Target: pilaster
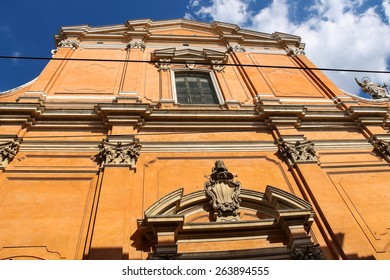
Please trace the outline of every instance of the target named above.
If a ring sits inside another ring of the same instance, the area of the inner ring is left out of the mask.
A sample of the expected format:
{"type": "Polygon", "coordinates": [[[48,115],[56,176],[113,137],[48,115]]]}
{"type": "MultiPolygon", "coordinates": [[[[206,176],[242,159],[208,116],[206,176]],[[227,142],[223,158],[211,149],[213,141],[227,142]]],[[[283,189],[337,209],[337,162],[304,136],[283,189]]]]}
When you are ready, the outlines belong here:
{"type": "MultiPolygon", "coordinates": [[[[362,231],[331,181],[327,174],[321,169],[316,150],[313,142],[309,141],[291,143],[281,140],[278,142],[279,152],[290,167],[290,170],[296,180],[305,199],[309,201],[313,206],[317,215],[315,219],[318,226],[327,246],[333,254],[333,258],[339,258],[343,259],[356,258],[353,254],[357,251],[365,258],[373,255],[372,248],[365,237],[362,231]]],[[[293,258],[302,259],[311,258],[317,255],[316,249],[306,247],[305,243],[298,246],[292,246],[293,250],[293,258]]]]}
{"type": "Polygon", "coordinates": [[[94,158],[101,166],[103,177],[101,182],[99,199],[98,200],[95,220],[93,224],[91,245],[87,254],[87,259],[129,259],[129,253],[130,231],[128,227],[128,211],[131,200],[131,189],[137,161],[141,147],[137,139],[129,138],[122,142],[114,142],[109,139],[103,140],[99,146],[99,152],[94,158]]]}

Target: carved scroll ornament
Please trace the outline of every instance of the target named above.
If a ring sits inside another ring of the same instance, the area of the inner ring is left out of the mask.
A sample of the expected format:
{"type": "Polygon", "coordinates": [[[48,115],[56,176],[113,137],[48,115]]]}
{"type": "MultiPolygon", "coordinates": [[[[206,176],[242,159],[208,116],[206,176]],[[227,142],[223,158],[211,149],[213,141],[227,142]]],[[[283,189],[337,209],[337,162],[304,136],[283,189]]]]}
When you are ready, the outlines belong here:
{"type": "Polygon", "coordinates": [[[296,141],[295,143],[291,143],[284,141],[280,141],[278,144],[279,151],[281,152],[282,156],[286,159],[290,166],[291,165],[295,165],[296,163],[305,162],[317,162],[318,160],[317,159],[316,152],[314,148],[314,144],[310,141],[303,141],[305,142],[296,141]]]}
{"type": "Polygon", "coordinates": [[[210,200],[209,202],[217,213],[217,221],[227,221],[238,220],[239,218],[237,211],[239,209],[241,184],[237,181],[233,181],[234,175],[229,172],[225,166],[224,162],[219,160],[215,162],[215,167],[213,168],[211,173],[208,177],[209,181],[204,184],[205,190],[207,196],[210,200]]]}
{"type": "Polygon", "coordinates": [[[93,157],[93,159],[102,165],[125,165],[135,169],[137,159],[138,159],[142,145],[139,143],[138,139],[134,139],[133,143],[123,144],[120,141],[115,144],[110,143],[104,140],[99,144],[99,150],[98,154],[93,157]]]}
{"type": "Polygon", "coordinates": [[[0,167],[4,167],[7,166],[8,163],[12,161],[12,160],[16,155],[19,149],[20,144],[18,142],[14,141],[9,141],[0,145],[0,167]]]}

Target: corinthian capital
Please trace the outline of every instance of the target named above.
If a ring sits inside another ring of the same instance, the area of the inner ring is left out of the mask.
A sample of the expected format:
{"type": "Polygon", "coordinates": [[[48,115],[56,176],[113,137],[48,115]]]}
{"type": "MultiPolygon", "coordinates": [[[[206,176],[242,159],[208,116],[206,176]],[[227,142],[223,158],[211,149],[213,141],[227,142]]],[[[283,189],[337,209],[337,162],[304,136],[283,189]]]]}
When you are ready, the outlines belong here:
{"type": "Polygon", "coordinates": [[[280,141],[278,144],[279,151],[291,167],[297,163],[308,162],[318,162],[316,152],[314,148],[314,144],[310,141],[303,141],[305,142],[296,141],[295,143],[291,143],[284,141],[280,141]]]}
{"type": "Polygon", "coordinates": [[[133,169],[135,169],[136,163],[138,158],[140,154],[141,147],[143,147],[139,143],[138,139],[134,139],[133,142],[127,144],[123,144],[120,142],[113,144],[108,142],[104,140],[99,144],[99,150],[98,154],[93,157],[94,160],[103,166],[114,165],[124,166],[128,166],[133,169]]]}
{"type": "Polygon", "coordinates": [[[374,137],[371,141],[377,153],[381,155],[387,162],[390,162],[390,142],[385,141],[381,139],[374,137]]]}
{"type": "Polygon", "coordinates": [[[16,141],[11,141],[4,143],[0,144],[0,167],[4,167],[8,165],[8,163],[12,161],[12,160],[16,155],[19,149],[20,144],[16,141]]]}

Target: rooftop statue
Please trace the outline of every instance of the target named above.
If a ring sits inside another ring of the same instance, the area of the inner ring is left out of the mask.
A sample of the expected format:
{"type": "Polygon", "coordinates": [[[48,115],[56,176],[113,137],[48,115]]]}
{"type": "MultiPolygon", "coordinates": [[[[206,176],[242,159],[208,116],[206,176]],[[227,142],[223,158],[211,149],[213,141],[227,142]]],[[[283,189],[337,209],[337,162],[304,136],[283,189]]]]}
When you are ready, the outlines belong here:
{"type": "Polygon", "coordinates": [[[379,99],[390,98],[389,92],[387,90],[387,85],[385,84],[381,85],[373,83],[368,77],[364,77],[360,82],[355,78],[356,83],[361,87],[363,92],[367,92],[373,99],[379,99]]]}

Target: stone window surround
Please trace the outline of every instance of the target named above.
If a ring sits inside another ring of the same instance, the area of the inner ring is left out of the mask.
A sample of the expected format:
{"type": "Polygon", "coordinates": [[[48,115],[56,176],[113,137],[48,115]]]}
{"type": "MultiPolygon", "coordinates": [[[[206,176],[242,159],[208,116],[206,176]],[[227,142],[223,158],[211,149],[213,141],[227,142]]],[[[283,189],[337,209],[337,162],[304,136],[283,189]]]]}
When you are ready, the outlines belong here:
{"type": "MultiPolygon", "coordinates": [[[[212,85],[214,88],[219,104],[222,105],[225,103],[221,90],[220,90],[218,82],[214,73],[212,70],[204,69],[198,69],[192,70],[188,68],[177,68],[175,69],[170,69],[171,78],[172,94],[175,104],[181,104],[179,103],[178,103],[176,87],[175,78],[175,72],[185,72],[192,73],[190,72],[196,73],[200,73],[198,72],[204,73],[208,73],[210,76],[212,83],[212,85]]],[[[190,104],[193,105],[208,105],[206,104],[190,104]]],[[[215,104],[211,104],[209,105],[213,105],[215,104]]]]}

